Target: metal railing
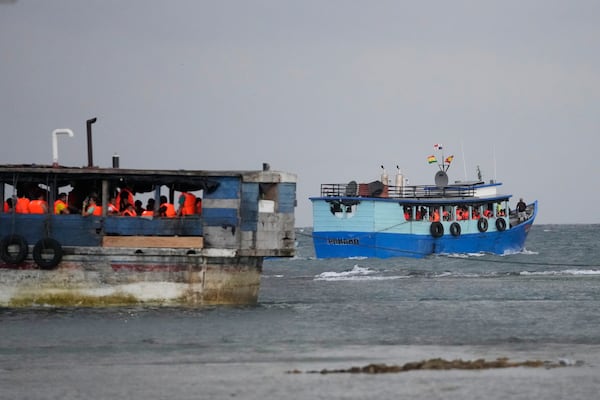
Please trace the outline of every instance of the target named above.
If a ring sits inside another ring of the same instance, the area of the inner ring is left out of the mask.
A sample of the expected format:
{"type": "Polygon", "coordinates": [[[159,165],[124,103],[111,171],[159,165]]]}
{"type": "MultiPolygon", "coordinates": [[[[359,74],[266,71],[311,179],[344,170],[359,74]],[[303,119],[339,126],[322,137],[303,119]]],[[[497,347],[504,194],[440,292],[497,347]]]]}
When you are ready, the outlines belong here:
{"type": "Polygon", "coordinates": [[[402,186],[388,186],[384,185],[379,182],[374,182],[366,184],[321,184],[321,197],[360,197],[371,198],[375,197],[380,198],[444,198],[473,197],[475,193],[475,189],[473,185],[454,186],[439,188],[432,185],[402,186]]]}

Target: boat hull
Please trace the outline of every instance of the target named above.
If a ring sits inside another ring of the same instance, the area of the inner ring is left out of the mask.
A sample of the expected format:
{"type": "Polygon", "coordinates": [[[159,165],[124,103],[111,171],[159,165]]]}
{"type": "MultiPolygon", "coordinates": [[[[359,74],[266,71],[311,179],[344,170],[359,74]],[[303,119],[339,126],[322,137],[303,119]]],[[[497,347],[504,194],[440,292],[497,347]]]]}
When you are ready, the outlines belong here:
{"type": "MultiPolygon", "coordinates": [[[[430,235],[403,233],[328,231],[313,231],[313,240],[317,258],[378,257],[376,258],[407,257],[421,258],[433,254],[466,254],[481,253],[504,254],[523,251],[527,235],[533,221],[526,223],[502,232],[496,231],[492,232],[463,234],[458,237],[447,234],[435,239],[430,235]]],[[[449,224],[443,231],[449,232],[449,224]]]]}
{"type": "Polygon", "coordinates": [[[262,257],[238,257],[229,250],[201,252],[190,254],[186,251],[170,249],[144,249],[141,255],[138,249],[105,249],[78,247],[73,249],[65,248],[65,255],[57,268],[50,270],[41,270],[30,256],[18,265],[0,263],[0,306],[13,307],[42,305],[63,306],[112,306],[135,305],[190,306],[221,304],[250,305],[257,303],[262,265],[262,257]]]}

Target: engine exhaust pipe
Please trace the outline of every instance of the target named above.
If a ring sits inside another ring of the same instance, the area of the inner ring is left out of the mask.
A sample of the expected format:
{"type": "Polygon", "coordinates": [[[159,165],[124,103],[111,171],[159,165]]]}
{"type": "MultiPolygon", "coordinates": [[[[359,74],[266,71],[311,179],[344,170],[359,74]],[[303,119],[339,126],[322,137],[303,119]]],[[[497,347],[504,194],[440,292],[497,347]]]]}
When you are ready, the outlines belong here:
{"type": "Polygon", "coordinates": [[[93,158],[92,137],[92,132],[91,125],[97,121],[96,117],[89,119],[86,121],[87,131],[87,139],[88,161],[88,167],[91,168],[94,166],[93,163],[93,158]]]}

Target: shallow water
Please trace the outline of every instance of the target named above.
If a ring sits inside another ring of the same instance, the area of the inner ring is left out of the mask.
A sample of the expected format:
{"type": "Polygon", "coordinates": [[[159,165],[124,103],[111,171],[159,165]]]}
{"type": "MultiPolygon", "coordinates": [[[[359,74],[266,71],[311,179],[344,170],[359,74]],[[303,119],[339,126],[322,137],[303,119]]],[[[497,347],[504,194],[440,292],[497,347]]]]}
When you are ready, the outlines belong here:
{"type": "Polygon", "coordinates": [[[142,398],[146,399],[287,398],[301,399],[398,398],[548,398],[595,398],[600,387],[600,251],[599,225],[533,227],[524,253],[502,256],[441,256],[422,259],[366,259],[314,260],[308,229],[298,232],[298,255],[295,259],[267,260],[264,268],[259,304],[253,307],[74,309],[0,309],[0,377],[1,399],[85,399],[142,398]],[[539,359],[570,365],[563,368],[518,368],[478,371],[415,371],[386,375],[346,374],[309,374],[305,371],[363,366],[372,363],[402,364],[436,357],[469,359],[507,357],[515,361],[539,359]]]}

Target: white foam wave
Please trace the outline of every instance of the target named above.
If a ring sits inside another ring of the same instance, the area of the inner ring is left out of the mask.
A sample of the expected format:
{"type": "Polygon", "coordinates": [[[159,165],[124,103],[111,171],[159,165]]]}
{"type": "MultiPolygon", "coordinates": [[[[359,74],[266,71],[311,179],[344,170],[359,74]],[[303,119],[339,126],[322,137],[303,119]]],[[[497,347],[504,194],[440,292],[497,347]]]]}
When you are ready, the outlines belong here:
{"type": "Polygon", "coordinates": [[[600,270],[586,270],[566,269],[568,270],[552,271],[536,271],[532,272],[526,271],[520,272],[520,275],[529,276],[554,276],[575,275],[573,276],[580,275],[587,275],[585,276],[594,275],[600,275],[600,270]]]}
{"type": "Polygon", "coordinates": [[[358,276],[362,276],[369,275],[376,272],[366,267],[362,267],[355,265],[352,270],[339,272],[324,272],[320,274],[315,277],[317,280],[321,279],[325,280],[329,280],[339,278],[346,278],[358,276]]]}

